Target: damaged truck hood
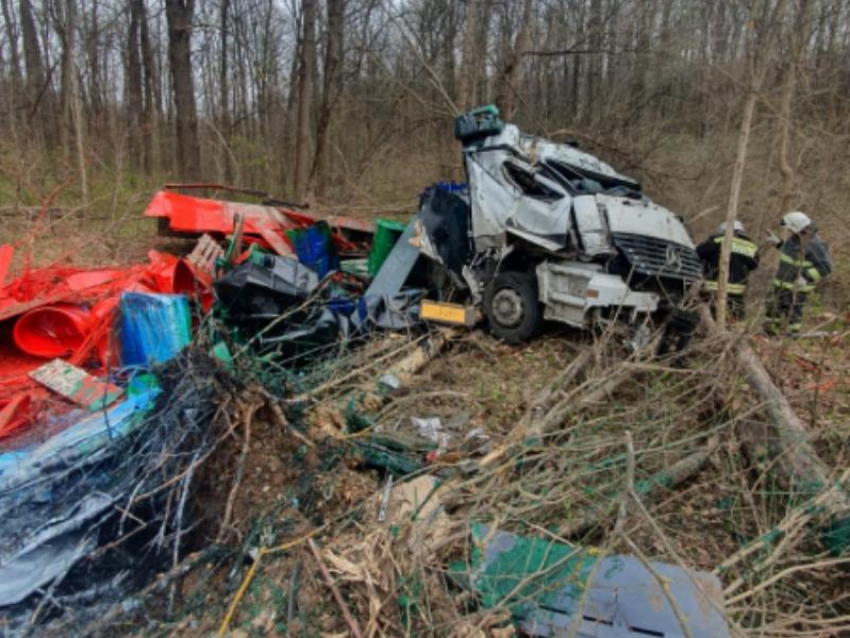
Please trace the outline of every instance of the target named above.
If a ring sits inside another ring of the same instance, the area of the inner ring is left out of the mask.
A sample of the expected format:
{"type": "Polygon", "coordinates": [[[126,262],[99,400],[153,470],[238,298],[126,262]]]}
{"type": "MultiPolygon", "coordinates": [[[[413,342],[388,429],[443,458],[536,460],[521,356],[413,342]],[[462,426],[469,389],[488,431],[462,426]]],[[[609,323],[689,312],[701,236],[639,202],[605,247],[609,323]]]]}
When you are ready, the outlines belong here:
{"type": "Polygon", "coordinates": [[[622,197],[615,197],[602,194],[597,194],[596,198],[598,206],[605,211],[611,234],[627,234],[651,237],[691,248],[695,247],[680,219],[670,211],[646,199],[638,201],[622,197]]]}
{"type": "Polygon", "coordinates": [[[608,244],[608,251],[614,251],[605,234],[646,237],[692,249],[693,244],[681,220],[671,212],[641,195],[639,182],[618,172],[601,160],[568,144],[560,144],[522,134],[516,126],[508,124],[501,132],[465,149],[472,223],[472,234],[477,250],[503,247],[511,235],[551,252],[579,250],[590,247],[590,237],[582,237],[582,226],[589,222],[588,214],[600,217],[591,224],[596,235],[589,257],[606,252],[600,241],[608,244]],[[595,211],[589,212],[591,200],[595,211]]]}

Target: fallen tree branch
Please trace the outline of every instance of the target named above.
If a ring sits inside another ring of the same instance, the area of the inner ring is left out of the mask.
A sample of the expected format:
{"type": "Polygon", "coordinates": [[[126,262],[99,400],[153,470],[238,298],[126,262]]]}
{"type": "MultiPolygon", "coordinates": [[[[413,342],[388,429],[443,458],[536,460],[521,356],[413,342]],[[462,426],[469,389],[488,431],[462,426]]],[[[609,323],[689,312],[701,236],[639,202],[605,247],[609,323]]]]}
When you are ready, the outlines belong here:
{"type": "MultiPolygon", "coordinates": [[[[697,473],[719,446],[719,438],[713,437],[707,441],[703,447],[695,452],[684,457],[669,467],[641,481],[636,483],[636,493],[643,499],[653,499],[661,489],[670,489],[680,484],[697,473]]],[[[582,534],[601,523],[604,517],[610,512],[610,508],[603,512],[592,511],[578,518],[573,519],[558,528],[557,532],[559,536],[566,538],[574,537],[582,534]]]]}
{"type": "Polygon", "coordinates": [[[242,422],[244,427],[243,444],[241,452],[237,462],[237,468],[235,477],[227,499],[224,513],[216,540],[217,543],[223,543],[229,532],[230,522],[233,508],[238,491],[244,476],[245,463],[250,449],[251,431],[251,425],[254,413],[258,407],[255,403],[247,406],[242,406],[242,422]]]}
{"type": "Polygon", "coordinates": [[[592,360],[594,352],[592,348],[586,348],[558,375],[554,381],[538,393],[532,406],[531,405],[525,414],[523,428],[527,427],[526,438],[539,438],[547,428],[547,418],[552,412],[564,388],[583,371],[592,360]]]}
{"type": "MultiPolygon", "coordinates": [[[[839,489],[844,482],[850,478],[850,468],[847,468],[833,485],[827,490],[819,494],[813,499],[792,510],[780,523],[758,538],[753,540],[722,562],[712,573],[719,575],[752,555],[760,552],[775,542],[778,536],[783,535],[794,529],[809,523],[821,510],[823,503],[833,497],[831,493],[839,489]]],[[[740,585],[737,581],[728,587],[727,591],[737,589],[740,585]]]]}
{"type": "Polygon", "coordinates": [[[634,445],[631,433],[627,430],[624,435],[627,451],[626,487],[618,505],[619,510],[614,532],[615,536],[621,538],[650,574],[655,578],[679,623],[680,627],[685,638],[693,638],[693,634],[687,622],[687,618],[679,607],[675,598],[671,593],[668,580],[661,576],[638,546],[625,532],[625,523],[627,519],[629,502],[637,495],[634,478],[636,465],[634,445]]]}
{"type": "Polygon", "coordinates": [[[354,638],[362,638],[362,634],[360,630],[359,625],[352,615],[339,590],[336,586],[325,564],[317,545],[312,538],[307,538],[307,544],[318,565],[321,574],[332,594],[354,638]]]}
{"type": "Polygon", "coordinates": [[[410,377],[418,373],[445,349],[455,332],[451,330],[439,330],[418,344],[416,348],[402,359],[393,364],[386,372],[397,376],[403,385],[409,382],[410,377]]]}
{"type": "MultiPolygon", "coordinates": [[[[748,384],[759,397],[776,434],[775,444],[778,449],[778,463],[792,487],[811,498],[834,484],[828,468],[810,445],[810,432],[796,414],[785,396],[773,382],[760,360],[745,339],[740,339],[736,349],[737,359],[745,370],[748,384]]],[[[850,498],[843,489],[829,489],[822,504],[831,515],[846,516],[850,510],[850,498]]],[[[719,334],[720,330],[713,320],[709,308],[703,304],[699,310],[703,323],[711,334],[719,334]]]]}

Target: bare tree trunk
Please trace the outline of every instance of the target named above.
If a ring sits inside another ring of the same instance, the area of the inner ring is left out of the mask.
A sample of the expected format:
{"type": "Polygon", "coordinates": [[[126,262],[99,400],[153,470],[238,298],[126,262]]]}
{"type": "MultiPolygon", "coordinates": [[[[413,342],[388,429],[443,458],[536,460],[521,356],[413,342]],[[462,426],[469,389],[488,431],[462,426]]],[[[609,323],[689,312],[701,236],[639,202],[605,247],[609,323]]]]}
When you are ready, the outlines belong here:
{"type": "Polygon", "coordinates": [[[10,54],[11,75],[14,81],[18,82],[22,79],[21,72],[21,68],[18,50],[18,34],[16,30],[13,15],[9,5],[9,0],[0,0],[0,8],[2,8],[2,13],[6,35],[9,44],[10,54]]]}
{"type": "Polygon", "coordinates": [[[585,98],[585,113],[592,114],[597,112],[597,94],[599,85],[601,84],[603,30],[602,15],[602,0],[590,0],[589,9],[589,17],[585,34],[586,39],[589,44],[592,53],[585,70],[586,85],[585,98]]]}
{"type": "Polygon", "coordinates": [[[489,3],[483,7],[479,5],[479,11],[477,17],[478,23],[478,32],[476,40],[477,57],[479,64],[473,64],[471,82],[473,86],[471,93],[470,100],[473,105],[486,102],[491,98],[490,74],[480,68],[485,66],[483,62],[489,58],[490,36],[490,28],[492,12],[489,3]]]}
{"type": "Polygon", "coordinates": [[[100,42],[100,29],[99,4],[98,0],[91,0],[91,5],[88,11],[84,12],[83,17],[84,23],[88,20],[85,48],[88,65],[88,84],[89,102],[92,110],[91,117],[95,130],[99,129],[103,115],[106,101],[103,91],[99,52],[100,42]]]}
{"type": "Polygon", "coordinates": [[[130,4],[130,21],[128,29],[127,68],[127,93],[128,97],[129,153],[131,165],[136,168],[143,166],[144,162],[142,147],[142,140],[144,135],[141,129],[141,125],[143,114],[142,75],[139,36],[142,17],[139,11],[140,0],[133,0],[130,4]]]}
{"type": "Polygon", "coordinates": [[[67,163],[72,153],[72,131],[74,127],[73,123],[71,79],[74,72],[74,27],[76,10],[74,0],[66,0],[62,5],[55,5],[57,10],[61,6],[60,15],[56,16],[55,26],[62,42],[61,66],[60,115],[60,143],[67,163]]]}
{"type": "MultiPolygon", "coordinates": [[[[280,170],[280,183],[287,187],[291,186],[294,191],[294,159],[295,153],[294,132],[296,127],[298,102],[297,101],[299,85],[298,81],[299,61],[301,54],[302,41],[299,34],[296,44],[295,53],[292,57],[288,77],[288,90],[286,101],[284,118],[285,122],[283,134],[283,146],[285,150],[281,155],[280,170]]],[[[295,31],[301,34],[301,27],[299,23],[295,31]]]]}
{"type": "Polygon", "coordinates": [[[144,125],[143,143],[144,147],[144,169],[146,174],[150,175],[158,164],[154,149],[159,149],[159,133],[158,122],[161,105],[158,88],[159,84],[159,79],[148,27],[148,18],[144,0],[133,0],[137,5],[140,18],[140,44],[142,63],[144,74],[144,111],[143,115],[144,125]]]}
{"type": "Polygon", "coordinates": [[[780,99],[778,126],[779,169],[781,178],[780,212],[786,212],[792,207],[795,174],[788,158],[792,110],[792,106],[797,82],[797,71],[801,61],[802,52],[809,38],[812,8],[815,3],[810,0],[801,0],[798,10],[797,20],[791,35],[791,54],[786,61],[782,89],[780,99]]]}
{"type": "Polygon", "coordinates": [[[784,12],[786,0],[777,0],[776,4],[771,7],[767,1],[763,6],[762,15],[758,16],[761,23],[760,31],[751,36],[747,52],[748,64],[747,91],[739,134],[736,161],[734,167],[729,202],[726,215],[726,226],[721,251],[718,273],[718,286],[716,298],[716,322],[721,329],[725,326],[727,311],[729,260],[730,261],[734,228],[734,222],[736,218],[751,127],[757,97],[773,55],[775,43],[775,30],[779,25],[784,12]]]}
{"type": "Polygon", "coordinates": [[[467,0],[466,7],[466,20],[461,67],[458,79],[457,104],[460,110],[465,111],[471,109],[474,90],[474,83],[473,70],[476,65],[474,52],[477,32],[477,15],[478,9],[477,0],[467,0]]]}
{"type": "Polygon", "coordinates": [[[166,16],[168,24],[169,58],[176,115],[177,145],[177,168],[181,179],[191,181],[200,179],[200,151],[191,55],[191,36],[194,5],[194,0],[166,0],[166,16]]]}
{"type": "Polygon", "coordinates": [[[85,155],[85,138],[82,101],[79,88],[79,73],[75,59],[75,48],[77,24],[77,11],[76,0],[65,0],[64,4],[56,17],[56,28],[60,36],[62,44],[61,71],[61,86],[60,139],[66,162],[70,164],[72,156],[76,154],[80,177],[81,193],[84,205],[88,202],[88,188],[85,155]]]}
{"type": "MultiPolygon", "coordinates": [[[[745,339],[737,344],[736,353],[737,357],[744,370],[748,383],[760,401],[774,429],[778,465],[791,486],[808,498],[816,495],[832,485],[831,470],[818,455],[811,443],[813,436],[797,415],[785,396],[774,383],[758,357],[745,339]]],[[[840,488],[823,504],[830,514],[845,518],[850,510],[850,495],[840,488]]],[[[700,309],[701,318],[710,332],[715,333],[719,330],[719,325],[712,321],[711,314],[703,305],[700,309]]]]}
{"type": "Polygon", "coordinates": [[[10,131],[12,135],[12,140],[16,147],[19,145],[18,134],[18,113],[17,102],[21,97],[21,90],[23,86],[23,80],[18,49],[18,34],[14,23],[13,13],[10,8],[8,0],[0,0],[0,5],[10,51],[11,91],[6,95],[9,108],[10,131]]]}
{"type": "Polygon", "coordinates": [[[311,185],[317,177],[320,194],[326,194],[331,185],[330,166],[331,129],[333,112],[343,89],[343,76],[342,71],[344,44],[344,32],[345,0],[327,0],[327,40],[325,60],[323,96],[317,129],[317,147],[312,170],[311,185]]]}
{"type": "MultiPolygon", "coordinates": [[[[219,72],[219,124],[220,132],[226,143],[230,134],[229,83],[229,66],[228,47],[230,0],[221,0],[220,9],[220,49],[219,72]]],[[[232,180],[233,170],[232,159],[228,148],[223,154],[224,174],[224,181],[229,184],[232,180]]]]}
{"type": "Polygon", "coordinates": [[[313,70],[315,65],[316,49],[315,33],[316,11],[316,0],[302,0],[303,28],[300,62],[297,129],[294,180],[294,189],[295,199],[300,202],[304,201],[307,193],[310,166],[311,124],[311,116],[313,93],[313,70]]]}
{"type": "Polygon", "coordinates": [[[523,62],[523,52],[528,49],[531,31],[532,0],[525,0],[521,21],[514,45],[513,50],[507,53],[505,63],[500,72],[497,84],[496,103],[500,110],[502,119],[508,121],[513,119],[516,110],[517,94],[517,86],[523,62]]]}
{"type": "Polygon", "coordinates": [[[84,206],[88,204],[89,198],[87,170],[85,152],[85,124],[83,116],[83,106],[80,89],[79,71],[74,62],[70,79],[70,92],[71,112],[72,122],[76,144],[77,161],[79,166],[81,194],[84,206]]]}
{"type": "Polygon", "coordinates": [[[20,0],[19,7],[26,73],[26,87],[28,107],[28,121],[39,121],[43,142],[49,147],[55,140],[53,127],[50,121],[50,89],[46,83],[46,74],[38,35],[32,12],[32,6],[30,0],[20,0]]]}
{"type": "Polygon", "coordinates": [[[729,266],[734,228],[733,223],[736,218],[750,134],[757,95],[755,88],[750,86],[745,99],[744,108],[739,132],[736,159],[733,170],[732,182],[726,217],[725,237],[722,244],[718,275],[718,289],[716,299],[716,312],[717,324],[721,327],[725,326],[726,316],[727,286],[729,266]]]}

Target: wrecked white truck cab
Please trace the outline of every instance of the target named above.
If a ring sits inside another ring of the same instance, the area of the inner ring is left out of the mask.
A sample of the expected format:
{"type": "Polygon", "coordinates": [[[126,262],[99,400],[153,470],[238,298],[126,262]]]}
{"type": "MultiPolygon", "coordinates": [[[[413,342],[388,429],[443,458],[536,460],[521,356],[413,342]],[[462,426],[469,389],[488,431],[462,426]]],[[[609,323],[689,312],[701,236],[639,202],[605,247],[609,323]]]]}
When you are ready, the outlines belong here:
{"type": "Polygon", "coordinates": [[[681,219],[642,195],[640,184],[572,145],[560,144],[523,134],[515,125],[501,123],[495,107],[486,107],[458,117],[455,133],[462,143],[469,193],[436,185],[425,192],[421,201],[417,238],[420,251],[445,266],[456,283],[468,289],[475,303],[481,305],[493,334],[515,344],[532,338],[545,318],[583,328],[617,320],[635,324],[653,316],[666,315],[679,304],[691,283],[702,278],[701,264],[681,219]]]}

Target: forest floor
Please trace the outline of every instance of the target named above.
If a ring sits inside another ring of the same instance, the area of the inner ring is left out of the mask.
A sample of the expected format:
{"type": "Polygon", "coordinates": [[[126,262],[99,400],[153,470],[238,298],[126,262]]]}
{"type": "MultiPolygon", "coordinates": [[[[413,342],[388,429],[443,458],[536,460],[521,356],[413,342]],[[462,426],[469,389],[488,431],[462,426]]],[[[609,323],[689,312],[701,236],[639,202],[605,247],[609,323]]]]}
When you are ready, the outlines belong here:
{"type": "MultiPolygon", "coordinates": [[[[241,462],[245,469],[233,507],[228,545],[242,549],[222,560],[203,557],[177,585],[179,605],[173,609],[167,594],[155,595],[146,614],[130,614],[111,631],[141,635],[346,636],[350,630],[318,567],[321,559],[365,636],[447,636],[503,638],[514,634],[505,606],[483,607],[449,575],[450,565],[471,563],[471,526],[481,521],[517,534],[594,547],[602,554],[631,551],[627,538],[652,559],[717,573],[726,592],[726,613],[735,636],[839,636],[848,630],[846,553],[833,556],[821,543],[822,519],[806,525],[793,522],[807,502],[777,479],[775,461],[748,446],[748,431],[770,425],[733,352],[746,339],[807,428],[809,441],[836,478],[850,463],[850,316],[846,315],[850,276],[843,245],[836,251],[837,271],[808,313],[806,327],[826,334],[797,340],[760,336],[758,322],[773,256],[765,262],[751,301],[753,320],[719,336],[700,335],[684,358],[652,359],[626,353],[621,344],[554,326],[529,346],[507,347],[479,329],[451,336],[446,347],[389,394],[376,393],[376,379],[407,352],[407,337],[389,335],[371,344],[349,366],[353,376],[309,406],[305,433],[318,447],[307,449],[265,417],[254,420],[245,448],[237,438],[221,448],[197,506],[219,513],[241,462]],[[440,511],[424,531],[418,515],[378,518],[387,483],[382,473],[338,451],[359,436],[346,431],[342,407],[355,397],[359,411],[370,418],[369,431],[416,434],[410,418],[439,417],[443,424],[460,423],[448,451],[415,474],[437,479],[440,511]],[[620,513],[631,458],[639,484],[703,449],[709,453],[687,476],[646,494],[644,502],[620,513]],[[554,426],[535,441],[517,435],[537,408],[551,408],[553,399],[566,401],[554,426]],[[474,454],[460,443],[467,432],[478,431],[489,452],[474,454]],[[739,557],[740,550],[780,529],[785,531],[753,556],[739,557]],[[591,353],[588,364],[567,380],[559,376],[586,351],[591,353]],[[379,369],[369,366],[372,352],[402,352],[379,369]],[[292,504],[294,495],[310,494],[309,516],[292,504]],[[307,537],[320,540],[320,560],[308,550],[307,537]],[[634,457],[629,456],[626,430],[634,442],[634,457]],[[328,457],[340,458],[328,471],[328,457]]],[[[34,211],[8,216],[3,230],[31,249],[38,263],[106,264],[139,262],[151,248],[185,253],[193,244],[156,237],[152,221],[139,218],[150,191],[122,192],[114,203],[83,219],[71,207],[49,213],[33,238],[34,211]]],[[[656,187],[671,209],[678,200],[703,232],[709,228],[704,211],[713,206],[718,186],[710,184],[688,201],[695,187],[666,176],[656,187]]],[[[383,210],[398,218],[415,211],[415,191],[400,204],[396,188],[388,188],[385,202],[366,203],[354,214],[374,218],[383,210]]],[[[745,204],[753,221],[765,200],[754,195],[745,204]]],[[[824,230],[830,239],[838,236],[839,226],[829,221],[824,230]]]]}
{"type": "MultiPolygon", "coordinates": [[[[231,636],[345,636],[351,634],[302,538],[318,529],[324,559],[364,635],[498,637],[514,635],[505,607],[481,608],[447,575],[451,565],[471,565],[470,529],[480,521],[517,534],[592,547],[603,554],[630,551],[613,533],[617,525],[650,559],[710,572],[756,540],[769,535],[804,505],[782,486],[769,459],[752,455],[742,430],[765,423],[759,405],[734,360],[731,342],[705,337],[683,361],[638,360],[597,350],[597,359],[577,378],[557,390],[574,396],[581,408],[568,410],[562,423],[536,444],[516,443],[516,431],[545,390],[584,349],[598,347],[583,335],[555,328],[523,348],[507,346],[478,331],[456,336],[450,345],[395,393],[362,410],[374,417],[373,430],[411,434],[410,418],[439,417],[445,425],[461,413],[464,431],[482,431],[503,458],[494,465],[466,453],[448,453],[413,476],[437,476],[442,515],[426,533],[416,517],[378,519],[386,482],[381,472],[351,460],[325,473],[313,456],[292,465],[297,443],[261,421],[253,426],[251,449],[237,504],[238,538],[251,546],[283,548],[263,558],[250,580],[230,562],[202,564],[179,587],[184,603],[177,614],[164,618],[165,598],[150,620],[125,626],[131,633],[208,636],[221,629],[224,618],[231,636]],[[626,430],[634,439],[638,484],[708,445],[712,450],[700,467],[682,480],[645,495],[645,514],[633,510],[620,522],[618,507],[625,486],[626,430]],[[317,476],[317,498],[308,517],[288,506],[295,485],[305,473],[317,476]],[[593,404],[581,405],[581,396],[630,365],[629,378],[611,385],[593,404]],[[593,523],[577,531],[570,523],[589,515],[593,523]],[[472,457],[481,465],[472,475],[463,467],[472,457]],[[424,550],[408,540],[425,533],[424,550]]],[[[841,558],[824,551],[814,524],[720,573],[733,636],[783,636],[788,626],[808,636],[840,636],[847,628],[842,591],[850,584],[841,558]]],[[[810,442],[837,476],[850,463],[850,325],[844,323],[836,339],[754,340],[761,359],[810,430],[810,442]]],[[[371,395],[376,372],[358,375],[342,393],[314,404],[306,434],[332,447],[345,435],[335,411],[341,397],[371,395]]],[[[231,472],[218,477],[228,486],[231,472]]],[[[541,595],[552,583],[542,582],[541,595]]]]}

